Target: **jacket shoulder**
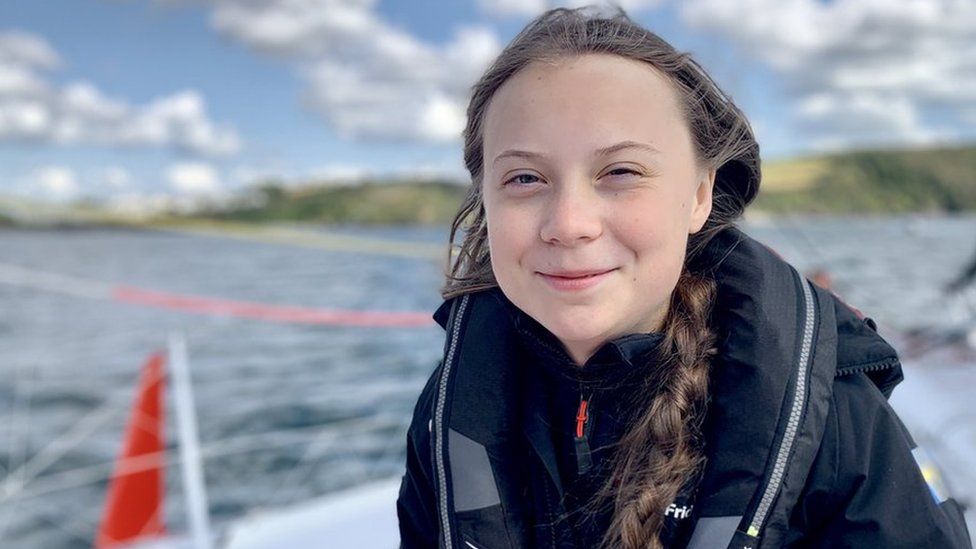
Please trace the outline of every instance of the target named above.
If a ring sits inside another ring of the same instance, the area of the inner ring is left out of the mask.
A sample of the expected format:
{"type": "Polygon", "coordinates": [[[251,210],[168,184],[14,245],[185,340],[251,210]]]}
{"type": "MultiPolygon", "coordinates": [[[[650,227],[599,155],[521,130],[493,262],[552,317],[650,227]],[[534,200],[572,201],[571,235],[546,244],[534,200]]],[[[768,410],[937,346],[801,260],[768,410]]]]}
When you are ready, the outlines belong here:
{"type": "Polygon", "coordinates": [[[876,322],[831,293],[837,330],[837,376],[841,377],[864,373],[880,391],[885,398],[889,397],[896,385],[903,380],[902,367],[897,352],[878,332],[876,322]]]}
{"type": "Polygon", "coordinates": [[[961,507],[952,499],[936,495],[928,485],[916,459],[916,444],[888,402],[881,388],[864,372],[856,372],[836,378],[822,444],[812,466],[811,474],[790,520],[791,541],[814,547],[971,547],[961,507]]]}

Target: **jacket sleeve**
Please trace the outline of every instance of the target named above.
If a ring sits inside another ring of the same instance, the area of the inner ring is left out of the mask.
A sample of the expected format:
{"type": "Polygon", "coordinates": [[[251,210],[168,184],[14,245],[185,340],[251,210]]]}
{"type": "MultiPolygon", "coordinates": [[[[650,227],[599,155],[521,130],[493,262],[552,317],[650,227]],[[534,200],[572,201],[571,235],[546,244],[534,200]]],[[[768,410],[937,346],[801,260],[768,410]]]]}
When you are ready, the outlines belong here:
{"type": "Polygon", "coordinates": [[[437,547],[438,541],[435,483],[432,460],[430,425],[432,419],[433,397],[440,371],[438,366],[427,382],[416,404],[407,436],[406,459],[406,470],[402,479],[397,504],[397,511],[402,549],[427,548],[437,547]]]}
{"type": "Polygon", "coordinates": [[[791,517],[790,546],[834,548],[847,547],[912,548],[972,548],[962,509],[958,503],[926,482],[917,459],[918,451],[908,432],[882,394],[864,374],[854,374],[837,378],[822,445],[813,465],[804,492],[791,517]]]}

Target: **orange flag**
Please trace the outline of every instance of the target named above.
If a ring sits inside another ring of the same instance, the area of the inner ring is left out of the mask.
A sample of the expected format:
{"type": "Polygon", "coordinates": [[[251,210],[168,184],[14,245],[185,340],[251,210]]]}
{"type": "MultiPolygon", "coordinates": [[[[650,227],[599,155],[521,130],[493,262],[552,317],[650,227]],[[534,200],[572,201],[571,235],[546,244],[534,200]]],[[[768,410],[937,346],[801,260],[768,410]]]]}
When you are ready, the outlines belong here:
{"type": "Polygon", "coordinates": [[[158,352],[151,355],[143,367],[138,391],[130,417],[122,450],[116,462],[109,486],[102,518],[95,543],[96,548],[105,548],[165,534],[164,517],[164,454],[165,448],[164,425],[164,353],[158,352]]]}

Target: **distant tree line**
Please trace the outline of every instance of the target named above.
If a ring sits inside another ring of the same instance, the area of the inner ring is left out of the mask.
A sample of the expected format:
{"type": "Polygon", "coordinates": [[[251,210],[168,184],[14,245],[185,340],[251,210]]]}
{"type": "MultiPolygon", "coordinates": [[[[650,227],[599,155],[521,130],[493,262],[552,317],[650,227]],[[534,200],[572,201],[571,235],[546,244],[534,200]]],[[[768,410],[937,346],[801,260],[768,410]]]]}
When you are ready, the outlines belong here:
{"type": "Polygon", "coordinates": [[[756,204],[759,209],[774,212],[875,213],[936,212],[953,213],[976,209],[976,146],[919,150],[888,150],[851,152],[793,161],[803,169],[791,171],[791,160],[771,166],[770,173],[790,173],[791,180],[787,186],[772,176],[764,183],[756,204]]]}

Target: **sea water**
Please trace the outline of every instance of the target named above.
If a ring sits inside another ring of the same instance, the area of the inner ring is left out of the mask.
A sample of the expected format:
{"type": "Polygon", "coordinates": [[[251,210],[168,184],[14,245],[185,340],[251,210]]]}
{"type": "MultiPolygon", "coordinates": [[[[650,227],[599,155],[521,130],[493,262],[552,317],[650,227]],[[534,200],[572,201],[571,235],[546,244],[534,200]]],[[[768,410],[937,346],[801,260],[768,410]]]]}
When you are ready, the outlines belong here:
{"type": "MultiPolygon", "coordinates": [[[[441,260],[425,256],[350,253],[303,245],[153,231],[91,229],[87,230],[0,230],[0,268],[13,267],[20,276],[0,276],[0,441],[0,546],[51,548],[89,546],[98,527],[109,473],[120,446],[141,365],[151,352],[164,348],[169,334],[177,330],[187,336],[212,525],[218,528],[250,512],[277,508],[374,480],[402,475],[406,429],[417,395],[442,353],[443,332],[432,323],[421,327],[387,328],[279,323],[145,307],[104,298],[103,290],[126,286],[174,294],[307,308],[431,313],[440,303],[441,260]]],[[[945,296],[941,289],[976,253],[976,217],[911,217],[866,218],[826,217],[752,218],[743,227],[804,271],[828,270],[838,294],[893,333],[917,328],[951,331],[971,320],[975,310],[962,298],[945,296]]],[[[448,228],[302,227],[307,231],[438,245],[445,242],[448,228]]],[[[172,532],[187,528],[171,413],[166,431],[173,457],[166,467],[166,522],[172,532]]]]}

